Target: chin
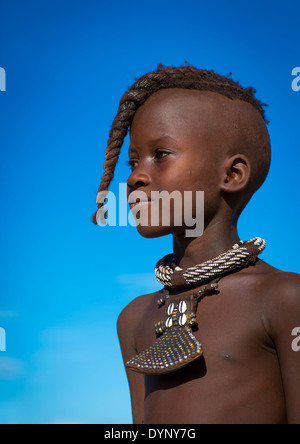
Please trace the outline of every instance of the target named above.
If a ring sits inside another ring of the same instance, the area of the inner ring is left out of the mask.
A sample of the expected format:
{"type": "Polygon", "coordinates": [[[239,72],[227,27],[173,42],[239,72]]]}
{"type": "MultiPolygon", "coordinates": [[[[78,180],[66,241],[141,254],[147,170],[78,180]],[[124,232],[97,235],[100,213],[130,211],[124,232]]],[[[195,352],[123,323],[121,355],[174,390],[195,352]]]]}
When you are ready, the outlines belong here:
{"type": "Polygon", "coordinates": [[[152,238],[156,238],[172,234],[173,232],[172,228],[171,227],[151,226],[147,226],[137,225],[137,230],[140,235],[145,238],[151,239],[152,238]]]}

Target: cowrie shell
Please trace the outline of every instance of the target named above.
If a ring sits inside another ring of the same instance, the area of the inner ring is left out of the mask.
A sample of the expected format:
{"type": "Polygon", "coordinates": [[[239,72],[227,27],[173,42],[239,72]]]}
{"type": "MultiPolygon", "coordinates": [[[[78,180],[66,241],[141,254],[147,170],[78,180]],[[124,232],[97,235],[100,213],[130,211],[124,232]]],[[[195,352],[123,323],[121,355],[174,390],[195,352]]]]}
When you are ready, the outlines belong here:
{"type": "Polygon", "coordinates": [[[168,306],[167,313],[170,317],[171,316],[174,310],[174,303],[172,303],[168,306]]]}
{"type": "Polygon", "coordinates": [[[180,315],[179,321],[179,325],[182,326],[186,324],[187,320],[187,317],[184,313],[181,317],[180,315]]]}
{"type": "Polygon", "coordinates": [[[167,317],[166,324],[167,329],[168,328],[172,327],[173,323],[173,321],[171,317],[169,317],[168,319],[167,317]]]}
{"type": "Polygon", "coordinates": [[[179,304],[179,312],[181,313],[185,313],[187,309],[187,305],[185,301],[181,301],[179,304]]]}

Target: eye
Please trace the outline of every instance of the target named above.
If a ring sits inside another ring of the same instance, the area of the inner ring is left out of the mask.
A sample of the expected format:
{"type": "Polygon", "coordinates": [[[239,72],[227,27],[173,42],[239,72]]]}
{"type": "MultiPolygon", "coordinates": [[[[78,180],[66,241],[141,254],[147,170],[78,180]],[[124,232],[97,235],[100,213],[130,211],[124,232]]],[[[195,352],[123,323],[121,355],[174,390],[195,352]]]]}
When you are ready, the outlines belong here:
{"type": "MultiPolygon", "coordinates": [[[[171,154],[170,152],[164,149],[157,149],[154,153],[154,159],[157,161],[161,160],[168,156],[170,154],[171,154]]],[[[132,171],[137,167],[139,160],[137,159],[129,159],[126,163],[126,164],[131,170],[132,171]]]]}
{"type": "Polygon", "coordinates": [[[137,166],[135,165],[139,162],[136,160],[128,160],[126,163],[126,164],[131,170],[131,171],[137,166]]]}
{"type": "Polygon", "coordinates": [[[169,152],[165,150],[159,149],[160,150],[156,150],[154,156],[155,154],[155,158],[159,160],[164,158],[170,154],[169,152]]]}

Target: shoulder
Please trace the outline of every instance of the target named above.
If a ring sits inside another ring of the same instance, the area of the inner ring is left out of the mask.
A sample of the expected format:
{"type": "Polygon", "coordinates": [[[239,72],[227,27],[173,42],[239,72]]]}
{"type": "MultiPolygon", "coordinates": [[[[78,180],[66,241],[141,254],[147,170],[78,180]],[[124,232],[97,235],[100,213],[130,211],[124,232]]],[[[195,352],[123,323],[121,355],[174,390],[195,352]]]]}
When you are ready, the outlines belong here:
{"type": "Polygon", "coordinates": [[[261,278],[264,284],[265,291],[267,295],[272,295],[273,301],[280,300],[291,301],[294,299],[298,300],[300,297],[300,274],[292,272],[286,272],[275,268],[265,263],[262,273],[261,278]]]}
{"type": "Polygon", "coordinates": [[[283,271],[272,266],[261,260],[259,264],[254,270],[254,273],[252,274],[253,280],[256,284],[259,291],[259,296],[266,302],[270,301],[273,304],[284,302],[293,301],[297,302],[300,297],[300,275],[296,273],[283,271]]]}
{"type": "Polygon", "coordinates": [[[264,312],[268,321],[268,324],[273,336],[282,331],[289,330],[300,323],[300,275],[296,273],[283,271],[272,267],[265,263],[265,265],[259,280],[261,301],[263,305],[264,312]]]}
{"type": "Polygon", "coordinates": [[[274,274],[271,281],[269,282],[270,288],[268,292],[269,296],[272,297],[273,301],[274,310],[277,310],[282,315],[288,310],[296,310],[300,315],[300,275],[296,273],[279,271],[274,274]]]}
{"type": "Polygon", "coordinates": [[[272,266],[261,260],[253,267],[248,267],[237,274],[238,283],[243,287],[245,292],[259,310],[263,319],[270,321],[279,319],[282,322],[294,313],[298,313],[300,322],[300,275],[296,273],[283,271],[272,266]]]}
{"type": "Polygon", "coordinates": [[[139,296],[129,303],[121,312],[118,318],[117,323],[117,327],[119,334],[122,333],[122,330],[129,330],[133,329],[136,324],[136,320],[141,318],[151,305],[153,307],[153,301],[155,301],[161,297],[163,290],[156,292],[139,296]]]}
{"type": "Polygon", "coordinates": [[[136,352],[136,331],[137,325],[140,321],[145,315],[153,303],[154,300],[157,300],[163,291],[144,295],[142,295],[136,298],[125,307],[120,314],[117,321],[117,331],[123,357],[125,362],[133,356],[136,352]]]}
{"type": "Polygon", "coordinates": [[[283,271],[272,266],[264,261],[260,260],[254,267],[250,267],[244,270],[246,272],[242,275],[245,277],[249,277],[249,280],[256,282],[262,289],[268,293],[269,289],[273,294],[281,294],[282,292],[291,291],[296,292],[300,290],[300,274],[289,272],[283,271]]]}

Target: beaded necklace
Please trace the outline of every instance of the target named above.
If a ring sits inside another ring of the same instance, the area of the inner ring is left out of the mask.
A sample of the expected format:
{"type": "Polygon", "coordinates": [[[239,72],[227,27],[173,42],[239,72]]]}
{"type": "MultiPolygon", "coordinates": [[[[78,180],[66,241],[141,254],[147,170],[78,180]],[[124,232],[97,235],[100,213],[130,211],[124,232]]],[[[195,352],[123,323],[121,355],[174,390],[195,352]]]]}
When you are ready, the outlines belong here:
{"type": "Polygon", "coordinates": [[[205,287],[180,300],[176,300],[167,292],[165,297],[158,300],[158,306],[166,305],[165,312],[165,319],[155,324],[155,331],[158,337],[157,341],[152,346],[136,355],[126,363],[127,367],[135,371],[146,374],[165,374],[181,368],[203,355],[203,348],[192,332],[197,328],[196,314],[199,300],[208,292],[215,292],[218,287],[218,282],[224,275],[255,263],[258,255],[265,249],[265,241],[260,238],[255,238],[245,242],[241,241],[226,252],[211,260],[184,270],[175,265],[173,255],[167,255],[156,264],[155,271],[156,277],[160,283],[164,284],[165,288],[184,288],[193,285],[206,283],[205,287]]]}

